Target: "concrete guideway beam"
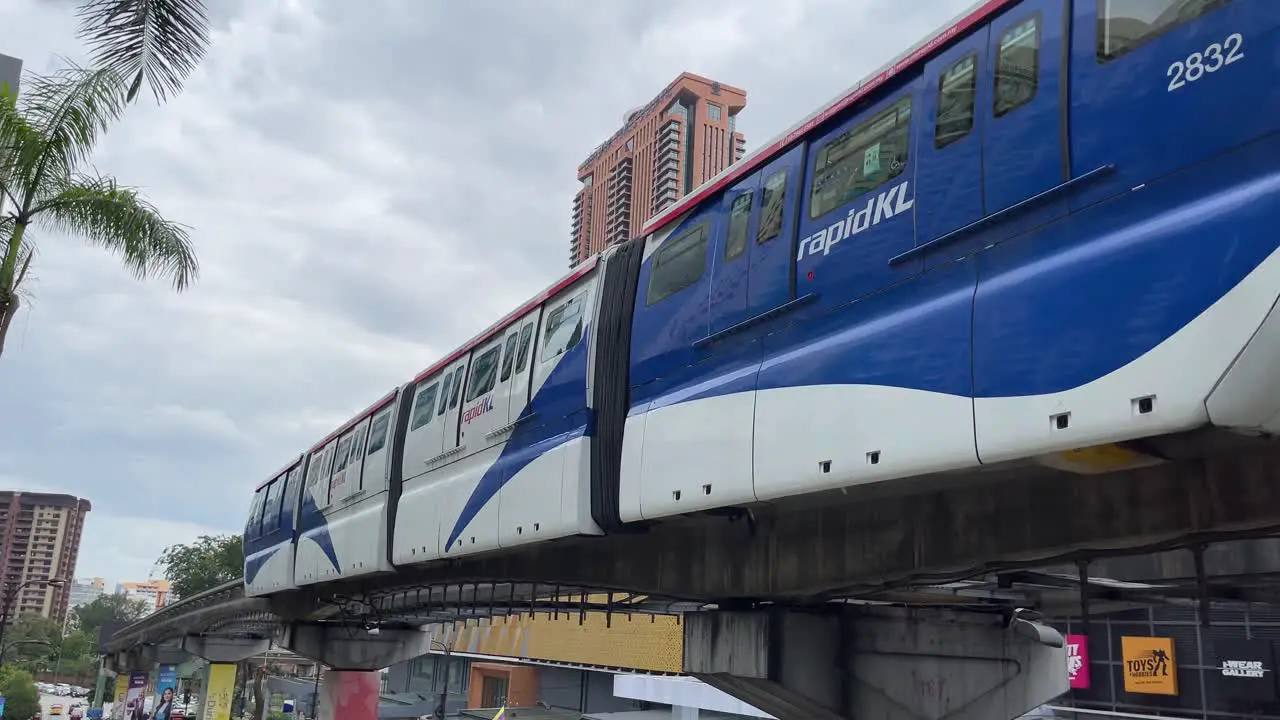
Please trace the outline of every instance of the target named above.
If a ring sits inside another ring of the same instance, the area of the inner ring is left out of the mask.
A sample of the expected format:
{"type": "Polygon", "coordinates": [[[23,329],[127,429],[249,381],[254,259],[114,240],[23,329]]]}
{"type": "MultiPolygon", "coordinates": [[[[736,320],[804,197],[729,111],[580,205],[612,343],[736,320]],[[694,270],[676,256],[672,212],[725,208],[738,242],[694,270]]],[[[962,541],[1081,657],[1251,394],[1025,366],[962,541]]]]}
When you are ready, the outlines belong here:
{"type": "Polygon", "coordinates": [[[288,626],[281,646],[296,654],[319,662],[334,670],[377,671],[403,661],[427,654],[430,650],[433,634],[422,628],[378,628],[371,630],[362,625],[298,622],[288,626]]]}
{"type": "Polygon", "coordinates": [[[188,635],[182,639],[182,649],[188,653],[213,663],[236,663],[263,653],[271,648],[273,641],[269,638],[242,638],[194,635],[188,635]]]}
{"type": "Polygon", "coordinates": [[[1065,643],[1057,630],[1016,617],[1008,625],[1002,616],[884,608],[848,607],[827,612],[774,609],[742,611],[711,611],[687,614],[684,626],[684,672],[781,720],[821,719],[930,720],[995,720],[1014,718],[1068,691],[1065,643]]]}
{"type": "Polygon", "coordinates": [[[538,578],[540,582],[617,589],[695,599],[795,597],[902,583],[913,577],[963,577],[1004,562],[1050,564],[1087,549],[1145,549],[1151,545],[1214,532],[1262,530],[1280,526],[1280,443],[1104,475],[1083,476],[1029,467],[996,468],[981,475],[957,476],[938,488],[914,493],[889,492],[898,486],[851,488],[846,498],[806,508],[755,508],[753,524],[715,519],[656,526],[647,533],[596,538],[588,542],[539,544],[514,552],[458,559],[446,565],[401,569],[395,580],[406,585],[430,584],[465,577],[480,580],[538,578]]]}

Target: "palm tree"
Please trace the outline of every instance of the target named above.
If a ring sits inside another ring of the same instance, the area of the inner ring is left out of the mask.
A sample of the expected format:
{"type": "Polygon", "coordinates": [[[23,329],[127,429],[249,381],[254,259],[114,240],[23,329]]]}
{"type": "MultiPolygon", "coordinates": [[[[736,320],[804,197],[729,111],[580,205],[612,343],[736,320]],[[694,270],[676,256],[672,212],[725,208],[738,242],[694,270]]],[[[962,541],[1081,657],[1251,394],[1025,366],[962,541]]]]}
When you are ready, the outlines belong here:
{"type": "Polygon", "coordinates": [[[180,91],[183,83],[203,57],[209,43],[208,19],[204,0],[81,0],[78,9],[78,36],[89,44],[94,66],[110,71],[128,83],[127,100],[133,102],[145,80],[159,103],[180,91]]]}
{"type": "Polygon", "coordinates": [[[101,134],[120,116],[128,103],[115,70],[71,67],[51,76],[30,76],[21,98],[6,89],[0,96],[0,191],[8,201],[9,209],[0,220],[0,351],[19,305],[19,294],[35,254],[36,244],[30,230],[33,225],[81,237],[121,257],[124,265],[140,280],[156,275],[169,277],[177,291],[185,288],[198,277],[197,262],[185,228],[166,219],[133,189],[120,185],[113,177],[83,171],[101,134]]]}

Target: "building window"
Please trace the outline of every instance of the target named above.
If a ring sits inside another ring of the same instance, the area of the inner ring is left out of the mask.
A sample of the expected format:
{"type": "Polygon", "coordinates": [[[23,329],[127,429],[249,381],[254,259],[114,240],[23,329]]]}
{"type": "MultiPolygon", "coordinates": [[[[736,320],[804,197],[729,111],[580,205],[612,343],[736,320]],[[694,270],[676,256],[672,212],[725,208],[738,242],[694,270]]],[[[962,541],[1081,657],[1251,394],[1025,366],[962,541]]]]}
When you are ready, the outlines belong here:
{"type": "Polygon", "coordinates": [[[625,147],[626,151],[630,152],[634,150],[635,143],[635,139],[636,138],[632,137],[627,140],[625,147]]]}
{"type": "Polygon", "coordinates": [[[588,187],[592,186],[593,182],[593,174],[589,174],[582,179],[582,183],[583,187],[588,187]]]}
{"type": "Polygon", "coordinates": [[[713,122],[718,122],[721,118],[722,107],[713,103],[707,103],[707,107],[708,119],[713,122]]]}

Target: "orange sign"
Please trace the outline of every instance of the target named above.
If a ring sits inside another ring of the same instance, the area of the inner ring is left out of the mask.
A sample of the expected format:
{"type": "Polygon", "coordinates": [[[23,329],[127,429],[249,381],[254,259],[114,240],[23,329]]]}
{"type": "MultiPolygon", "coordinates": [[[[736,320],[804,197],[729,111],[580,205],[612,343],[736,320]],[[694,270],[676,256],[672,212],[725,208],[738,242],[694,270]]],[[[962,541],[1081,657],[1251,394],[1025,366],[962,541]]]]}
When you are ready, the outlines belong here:
{"type": "Polygon", "coordinates": [[[1121,636],[1123,662],[1124,690],[1129,693],[1152,694],[1174,696],[1178,694],[1176,661],[1173,638],[1153,637],[1121,636]]]}

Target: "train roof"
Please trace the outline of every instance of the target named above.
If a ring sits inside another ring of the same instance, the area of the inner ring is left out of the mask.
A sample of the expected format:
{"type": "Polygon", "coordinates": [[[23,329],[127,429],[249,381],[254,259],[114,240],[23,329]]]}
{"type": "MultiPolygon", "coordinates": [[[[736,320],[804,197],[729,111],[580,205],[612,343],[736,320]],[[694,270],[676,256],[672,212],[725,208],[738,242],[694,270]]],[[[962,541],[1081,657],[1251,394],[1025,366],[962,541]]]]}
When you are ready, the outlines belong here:
{"type": "Polygon", "coordinates": [[[887,83],[899,74],[932,56],[940,48],[1019,0],[982,0],[941,28],[860,81],[826,105],[760,148],[752,152],[649,220],[643,227],[641,235],[648,235],[775,157],[788,147],[821,124],[887,83]]]}
{"type": "MultiPolygon", "coordinates": [[[[448,354],[415,376],[412,382],[416,383],[438,371],[485,342],[496,333],[592,271],[598,262],[598,254],[581,263],[560,279],[473,337],[461,346],[448,354]]],[[[393,401],[399,391],[393,390],[355,415],[341,426],[310,447],[307,452],[311,453],[320,449],[335,438],[346,432],[371,414],[375,413],[393,401]]],[[[277,472],[272,478],[279,476],[277,472]]]]}
{"type": "Polygon", "coordinates": [[[439,360],[418,374],[414,379],[415,383],[442,369],[473,349],[487,341],[498,332],[591,272],[600,260],[597,253],[574,268],[566,275],[476,335],[460,347],[439,360]]]}
{"type": "Polygon", "coordinates": [[[260,491],[277,478],[297,465],[303,456],[300,455],[295,457],[286,464],[272,473],[255,488],[255,493],[260,491]]]}

